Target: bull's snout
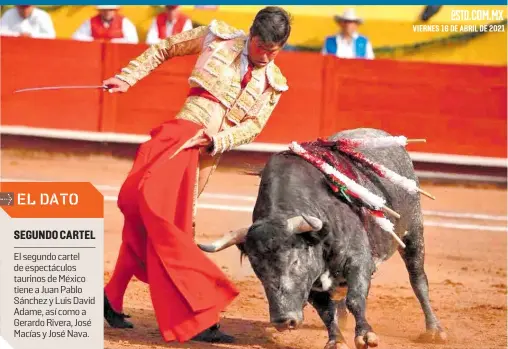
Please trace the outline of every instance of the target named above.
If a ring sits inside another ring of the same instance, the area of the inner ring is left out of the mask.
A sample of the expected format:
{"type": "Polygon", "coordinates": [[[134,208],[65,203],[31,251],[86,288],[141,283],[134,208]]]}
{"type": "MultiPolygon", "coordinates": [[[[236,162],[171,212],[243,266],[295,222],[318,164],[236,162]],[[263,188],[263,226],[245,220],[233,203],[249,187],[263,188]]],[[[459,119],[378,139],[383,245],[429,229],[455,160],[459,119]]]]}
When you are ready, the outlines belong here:
{"type": "Polygon", "coordinates": [[[294,314],[288,314],[282,317],[276,318],[271,321],[273,325],[278,331],[283,332],[283,331],[295,329],[301,324],[302,320],[298,317],[296,313],[294,314]]]}

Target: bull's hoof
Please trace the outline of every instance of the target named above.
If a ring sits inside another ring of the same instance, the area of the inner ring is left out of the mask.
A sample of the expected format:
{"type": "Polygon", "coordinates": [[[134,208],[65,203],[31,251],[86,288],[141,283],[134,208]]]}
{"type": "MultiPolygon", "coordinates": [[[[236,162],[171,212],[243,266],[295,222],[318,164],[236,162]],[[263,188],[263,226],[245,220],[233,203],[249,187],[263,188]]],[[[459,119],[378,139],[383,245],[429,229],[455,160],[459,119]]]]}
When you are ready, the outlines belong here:
{"type": "Polygon", "coordinates": [[[377,335],[373,332],[367,332],[365,335],[361,336],[357,336],[355,339],[355,345],[356,349],[365,349],[378,346],[378,340],[377,335]]]}
{"type": "Polygon", "coordinates": [[[434,329],[430,329],[425,332],[418,337],[418,342],[425,343],[435,343],[439,344],[446,343],[448,340],[447,333],[440,328],[436,328],[434,329]]]}
{"type": "Polygon", "coordinates": [[[329,341],[324,348],[325,349],[350,349],[347,345],[346,343],[342,342],[333,341],[329,341]]]}

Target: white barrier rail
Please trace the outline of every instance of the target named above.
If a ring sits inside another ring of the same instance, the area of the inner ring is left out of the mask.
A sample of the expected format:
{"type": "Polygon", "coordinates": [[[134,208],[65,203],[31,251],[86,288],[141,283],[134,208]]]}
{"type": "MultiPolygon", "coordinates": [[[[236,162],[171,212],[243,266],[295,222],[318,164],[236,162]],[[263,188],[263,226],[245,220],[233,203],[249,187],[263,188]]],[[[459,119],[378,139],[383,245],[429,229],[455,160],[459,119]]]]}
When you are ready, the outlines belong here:
{"type": "MultiPolygon", "coordinates": [[[[502,223],[493,225],[493,223],[508,221],[508,216],[488,213],[427,210],[422,210],[423,214],[426,218],[424,222],[426,226],[466,230],[495,231],[508,232],[507,225],[502,223]],[[428,217],[434,217],[434,221],[426,219],[428,217]]],[[[249,195],[243,195],[228,193],[212,192],[214,193],[205,192],[200,196],[198,204],[198,209],[216,210],[243,213],[252,213],[257,196],[249,195]]],[[[100,190],[103,195],[106,202],[116,202],[120,188],[119,184],[114,185],[93,183],[96,189],[100,190]]],[[[44,182],[57,180],[57,178],[36,179],[30,178],[20,178],[0,177],[0,182],[44,182]]],[[[59,181],[67,182],[72,180],[68,178],[59,181]]]]}
{"type": "MultiPolygon", "coordinates": [[[[147,135],[86,131],[80,131],[60,129],[40,128],[21,126],[0,126],[0,134],[11,135],[40,137],[45,138],[63,139],[96,142],[141,144],[151,138],[147,135]]],[[[456,155],[434,153],[410,152],[409,153],[413,161],[429,163],[460,165],[486,167],[508,168],[508,158],[503,158],[456,155]]],[[[289,145],[269,143],[253,143],[240,146],[236,150],[251,152],[261,152],[272,153],[287,150],[289,145]]]]}

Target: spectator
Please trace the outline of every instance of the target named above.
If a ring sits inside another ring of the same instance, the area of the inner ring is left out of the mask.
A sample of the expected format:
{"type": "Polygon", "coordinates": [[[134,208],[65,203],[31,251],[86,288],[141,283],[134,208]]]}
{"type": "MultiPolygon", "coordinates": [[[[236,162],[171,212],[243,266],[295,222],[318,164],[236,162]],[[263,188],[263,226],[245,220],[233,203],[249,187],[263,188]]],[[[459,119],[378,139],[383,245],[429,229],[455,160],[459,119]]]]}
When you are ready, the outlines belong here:
{"type": "Polygon", "coordinates": [[[341,32],[337,35],[326,37],[322,50],[322,54],[328,54],[343,58],[374,59],[374,55],[372,46],[368,38],[357,33],[358,26],[364,21],[356,16],[354,9],[347,9],[342,16],[334,16],[335,20],[341,28],[341,32]]]}
{"type": "Polygon", "coordinates": [[[117,43],[129,43],[136,44],[139,40],[136,28],[132,22],[127,18],[118,13],[120,6],[116,5],[97,5],[98,14],[90,19],[84,22],[80,27],[73,35],[73,39],[77,40],[86,41],[102,40],[117,43]]]}
{"type": "Polygon", "coordinates": [[[0,20],[0,35],[11,36],[20,36],[38,38],[54,39],[56,35],[52,20],[50,16],[47,12],[32,5],[18,5],[6,11],[0,20]]]}
{"type": "Polygon", "coordinates": [[[161,40],[184,31],[191,30],[193,27],[190,19],[179,11],[179,5],[165,5],[165,11],[161,13],[153,20],[146,39],[146,43],[150,45],[157,44],[161,40]]]}

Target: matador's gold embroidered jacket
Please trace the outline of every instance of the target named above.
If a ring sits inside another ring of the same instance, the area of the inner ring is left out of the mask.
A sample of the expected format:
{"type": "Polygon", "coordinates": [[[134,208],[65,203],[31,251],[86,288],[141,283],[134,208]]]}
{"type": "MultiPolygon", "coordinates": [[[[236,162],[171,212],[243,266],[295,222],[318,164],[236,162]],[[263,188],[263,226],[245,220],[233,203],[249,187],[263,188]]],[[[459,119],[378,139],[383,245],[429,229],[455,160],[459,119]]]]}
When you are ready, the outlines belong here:
{"type": "MultiPolygon", "coordinates": [[[[196,64],[189,79],[190,87],[202,87],[223,103],[225,114],[219,117],[225,117],[222,130],[213,136],[213,148],[212,155],[219,154],[243,144],[252,142],[262,130],[284,91],[288,89],[286,79],[273,61],[263,67],[254,68],[252,72],[252,78],[245,88],[241,89],[241,55],[248,39],[244,32],[230,26],[223,22],[214,20],[207,26],[203,26],[171,36],[157,44],[152,46],[126,66],[117,77],[132,86],[166,60],[179,56],[199,54],[196,64]]],[[[207,113],[191,112],[198,110],[206,110],[204,98],[189,97],[185,103],[199,104],[189,108],[184,107],[177,117],[188,119],[201,124],[206,127],[211,116],[207,113]]]]}

